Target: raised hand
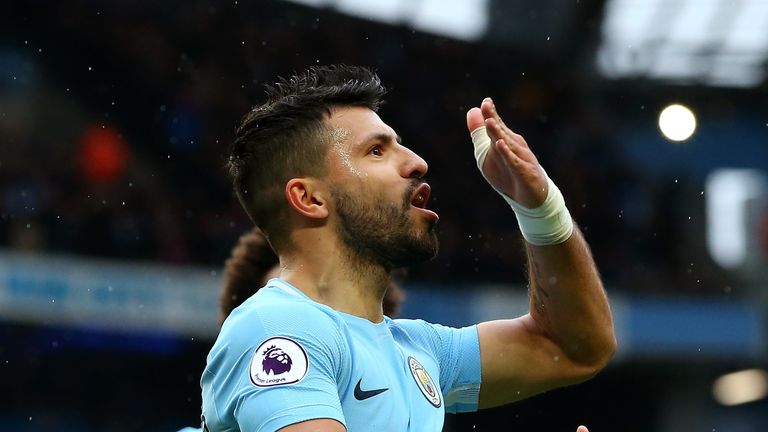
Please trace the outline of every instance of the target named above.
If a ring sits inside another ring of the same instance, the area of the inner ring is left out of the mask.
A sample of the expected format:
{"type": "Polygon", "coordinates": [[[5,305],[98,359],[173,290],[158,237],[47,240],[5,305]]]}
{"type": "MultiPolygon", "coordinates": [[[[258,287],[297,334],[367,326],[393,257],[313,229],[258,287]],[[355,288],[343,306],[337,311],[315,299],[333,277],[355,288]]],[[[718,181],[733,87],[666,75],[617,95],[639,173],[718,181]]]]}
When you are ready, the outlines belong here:
{"type": "Polygon", "coordinates": [[[479,108],[475,107],[469,110],[467,114],[467,125],[470,133],[480,127],[485,126],[487,133],[491,140],[491,144],[481,170],[485,177],[493,187],[523,206],[529,208],[535,208],[543,203],[547,195],[547,177],[524,138],[520,135],[515,133],[504,124],[497,112],[493,101],[489,98],[485,98],[479,108]]]}

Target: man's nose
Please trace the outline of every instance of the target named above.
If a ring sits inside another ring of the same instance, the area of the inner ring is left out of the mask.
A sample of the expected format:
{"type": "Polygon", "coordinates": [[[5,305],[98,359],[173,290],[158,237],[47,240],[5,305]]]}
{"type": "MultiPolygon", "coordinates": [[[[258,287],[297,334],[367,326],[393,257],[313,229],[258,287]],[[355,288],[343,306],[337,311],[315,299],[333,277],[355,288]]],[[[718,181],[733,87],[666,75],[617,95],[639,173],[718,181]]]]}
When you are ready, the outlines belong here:
{"type": "Polygon", "coordinates": [[[406,147],[402,147],[405,161],[401,175],[406,178],[421,178],[428,172],[428,165],[424,159],[414,152],[406,147]]]}

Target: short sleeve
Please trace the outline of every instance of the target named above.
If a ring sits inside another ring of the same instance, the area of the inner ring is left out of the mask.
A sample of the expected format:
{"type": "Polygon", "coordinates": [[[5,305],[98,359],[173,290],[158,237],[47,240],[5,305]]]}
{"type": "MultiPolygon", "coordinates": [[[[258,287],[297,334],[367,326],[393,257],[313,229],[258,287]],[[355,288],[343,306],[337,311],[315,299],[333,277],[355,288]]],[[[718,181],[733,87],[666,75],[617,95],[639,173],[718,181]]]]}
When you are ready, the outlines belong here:
{"type": "Polygon", "coordinates": [[[332,317],[311,305],[300,302],[286,302],[287,304],[241,310],[237,317],[228,321],[209,356],[208,366],[203,378],[204,396],[207,385],[216,404],[216,415],[223,423],[232,422],[242,431],[275,431],[291,424],[318,418],[331,418],[345,424],[338,393],[337,383],[345,362],[343,343],[338,325],[332,317]]]}
{"type": "Polygon", "coordinates": [[[421,343],[431,348],[440,368],[440,382],[441,390],[444,396],[446,411],[450,413],[476,411],[478,408],[481,379],[481,362],[477,329],[476,325],[460,328],[454,328],[426,322],[422,320],[394,320],[408,329],[411,337],[422,339],[421,343]]]}

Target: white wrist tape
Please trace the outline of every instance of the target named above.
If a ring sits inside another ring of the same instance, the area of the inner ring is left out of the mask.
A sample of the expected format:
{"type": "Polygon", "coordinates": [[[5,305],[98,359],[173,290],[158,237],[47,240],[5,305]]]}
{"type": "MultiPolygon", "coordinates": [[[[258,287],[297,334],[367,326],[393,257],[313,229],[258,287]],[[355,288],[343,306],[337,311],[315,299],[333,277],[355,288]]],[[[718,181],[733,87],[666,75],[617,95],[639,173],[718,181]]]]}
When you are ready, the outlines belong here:
{"type": "MultiPolygon", "coordinates": [[[[494,187],[494,188],[514,210],[523,236],[529,243],[536,245],[550,245],[559,244],[567,240],[573,232],[573,223],[561,192],[551,179],[547,175],[548,189],[546,200],[539,207],[532,209],[527,208],[518,203],[508,196],[494,187]]],[[[474,146],[474,152],[478,168],[483,176],[487,180],[482,168],[491,144],[491,140],[486,131],[485,125],[472,131],[471,135],[474,146]]]]}

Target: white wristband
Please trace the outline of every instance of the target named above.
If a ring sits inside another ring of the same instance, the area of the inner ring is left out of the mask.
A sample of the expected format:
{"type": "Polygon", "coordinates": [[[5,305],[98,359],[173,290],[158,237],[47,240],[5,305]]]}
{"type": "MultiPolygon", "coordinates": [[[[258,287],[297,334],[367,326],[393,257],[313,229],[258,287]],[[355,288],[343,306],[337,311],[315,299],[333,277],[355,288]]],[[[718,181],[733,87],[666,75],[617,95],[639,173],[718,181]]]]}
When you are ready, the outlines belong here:
{"type": "MultiPolygon", "coordinates": [[[[573,232],[573,223],[561,192],[551,179],[547,175],[548,191],[544,203],[538,207],[533,209],[526,208],[499,190],[494,188],[514,210],[523,236],[529,243],[536,245],[550,245],[559,244],[567,240],[573,232]]],[[[483,165],[491,144],[491,140],[486,131],[485,125],[472,131],[471,135],[475,150],[475,156],[479,170],[483,176],[488,181],[482,169],[483,165]]]]}

